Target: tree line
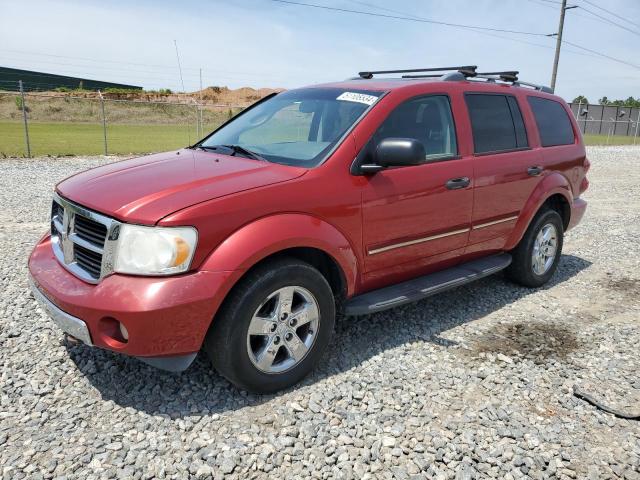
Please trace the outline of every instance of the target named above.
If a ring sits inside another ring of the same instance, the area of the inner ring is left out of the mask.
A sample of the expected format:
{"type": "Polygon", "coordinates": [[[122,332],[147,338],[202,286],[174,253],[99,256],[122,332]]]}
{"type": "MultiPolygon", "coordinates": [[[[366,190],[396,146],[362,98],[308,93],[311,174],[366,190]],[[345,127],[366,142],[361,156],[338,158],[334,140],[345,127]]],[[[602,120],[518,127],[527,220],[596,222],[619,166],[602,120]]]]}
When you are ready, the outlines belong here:
{"type": "MultiPolygon", "coordinates": [[[[636,107],[640,107],[640,97],[636,98],[631,96],[624,100],[611,100],[604,96],[598,100],[598,104],[603,105],[619,106],[636,107]]],[[[579,95],[574,99],[572,103],[578,103],[587,104],[591,103],[585,96],[579,95]]]]}

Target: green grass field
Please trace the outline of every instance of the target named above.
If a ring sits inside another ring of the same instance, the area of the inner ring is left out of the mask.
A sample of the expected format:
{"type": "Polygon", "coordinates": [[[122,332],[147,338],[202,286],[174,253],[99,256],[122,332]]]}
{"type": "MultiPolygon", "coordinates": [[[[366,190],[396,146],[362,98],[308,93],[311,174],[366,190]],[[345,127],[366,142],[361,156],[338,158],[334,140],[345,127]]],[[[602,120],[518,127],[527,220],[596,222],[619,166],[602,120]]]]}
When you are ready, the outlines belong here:
{"type": "MultiPolygon", "coordinates": [[[[611,136],[608,140],[606,135],[583,135],[586,145],[634,145],[634,137],[630,136],[611,136]]],[[[636,140],[636,144],[640,145],[640,136],[636,140]]]]}
{"type": "MultiPolygon", "coordinates": [[[[91,155],[100,155],[104,153],[102,124],[96,123],[51,122],[50,123],[30,122],[29,129],[32,156],[91,155]]],[[[196,140],[195,126],[156,124],[107,125],[108,154],[132,154],[167,151],[188,145],[196,140]]],[[[11,122],[0,122],[0,156],[26,156],[23,123],[13,121],[11,122]]],[[[610,138],[607,144],[607,135],[585,135],[586,145],[629,145],[634,143],[633,137],[615,136],[610,138]]],[[[205,133],[214,129],[215,125],[208,125],[205,129],[205,133]]],[[[640,139],[636,142],[640,145],[640,139]]]]}
{"type": "MultiPolygon", "coordinates": [[[[33,122],[28,125],[32,156],[91,155],[100,155],[104,153],[102,124],[82,123],[39,123],[33,122]]],[[[153,124],[149,125],[131,124],[133,125],[107,125],[108,154],[129,154],[167,151],[188,145],[196,140],[196,130],[195,126],[153,124]]],[[[0,156],[26,156],[24,128],[21,122],[0,122],[0,156]]],[[[215,126],[210,125],[205,128],[205,132],[211,131],[215,126]]]]}

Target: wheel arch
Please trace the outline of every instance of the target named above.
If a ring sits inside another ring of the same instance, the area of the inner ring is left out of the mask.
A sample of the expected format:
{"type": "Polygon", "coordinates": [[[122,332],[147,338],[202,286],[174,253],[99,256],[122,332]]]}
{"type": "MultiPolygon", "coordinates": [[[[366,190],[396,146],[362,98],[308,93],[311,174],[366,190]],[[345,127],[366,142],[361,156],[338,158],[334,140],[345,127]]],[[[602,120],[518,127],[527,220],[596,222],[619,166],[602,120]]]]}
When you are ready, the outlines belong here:
{"type": "Polygon", "coordinates": [[[305,214],[279,214],[274,216],[264,217],[244,226],[232,234],[213,251],[200,266],[200,270],[230,272],[224,295],[248,272],[264,262],[276,258],[287,256],[299,259],[312,265],[324,275],[336,295],[342,298],[353,295],[356,287],[358,271],[358,262],[355,252],[347,238],[332,225],[316,217],[305,214]]]}
{"type": "Polygon", "coordinates": [[[505,246],[505,250],[511,250],[519,243],[536,214],[543,208],[548,207],[558,212],[562,219],[565,232],[570,225],[571,209],[571,205],[573,197],[570,185],[566,178],[559,173],[553,173],[543,179],[532,193],[528,199],[520,213],[519,217],[514,229],[505,246]]]}

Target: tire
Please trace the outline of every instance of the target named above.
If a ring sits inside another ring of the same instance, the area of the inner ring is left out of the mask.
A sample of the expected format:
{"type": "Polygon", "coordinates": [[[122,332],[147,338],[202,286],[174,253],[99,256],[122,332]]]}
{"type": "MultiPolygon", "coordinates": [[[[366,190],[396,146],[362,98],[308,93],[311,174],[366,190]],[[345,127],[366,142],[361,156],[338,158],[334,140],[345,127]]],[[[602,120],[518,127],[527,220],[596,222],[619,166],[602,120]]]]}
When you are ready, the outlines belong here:
{"type": "Polygon", "coordinates": [[[540,211],[532,221],[520,242],[512,252],[512,263],[505,271],[506,276],[513,281],[527,287],[536,288],[545,284],[554,274],[561,254],[563,243],[563,222],[559,214],[555,210],[545,209],[540,211]],[[537,237],[550,233],[555,236],[555,247],[553,251],[553,255],[547,256],[551,251],[548,247],[552,246],[553,242],[543,243],[544,251],[538,248],[537,237]],[[547,252],[542,256],[536,255],[540,262],[534,261],[534,253],[547,252]],[[543,257],[547,260],[542,262],[543,257]]]}
{"type": "Polygon", "coordinates": [[[331,288],[324,276],[310,264],[293,259],[286,258],[267,262],[253,270],[233,288],[214,320],[205,340],[204,347],[215,369],[222,375],[238,387],[256,393],[267,393],[277,391],[294,385],[307,375],[319,361],[331,338],[335,321],[335,302],[331,288]]]}

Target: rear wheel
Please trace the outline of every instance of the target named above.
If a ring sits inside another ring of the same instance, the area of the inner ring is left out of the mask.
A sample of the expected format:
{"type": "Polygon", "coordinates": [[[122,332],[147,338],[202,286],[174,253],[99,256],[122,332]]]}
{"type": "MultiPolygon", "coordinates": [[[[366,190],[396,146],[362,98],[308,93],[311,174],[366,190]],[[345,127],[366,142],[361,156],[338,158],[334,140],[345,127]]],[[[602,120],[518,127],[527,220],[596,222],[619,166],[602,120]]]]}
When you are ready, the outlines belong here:
{"type": "Polygon", "coordinates": [[[332,291],[326,279],[311,265],[292,259],[283,259],[266,263],[252,272],[236,286],[215,319],[205,342],[205,348],[215,368],[224,376],[239,387],[255,392],[271,392],[293,385],[309,373],[321,356],[330,339],[335,319],[335,306],[332,291]]]}
{"type": "Polygon", "coordinates": [[[511,264],[505,272],[509,279],[528,287],[538,287],[546,283],[554,274],[561,254],[563,243],[563,223],[559,214],[554,210],[545,209],[539,212],[531,223],[525,234],[518,245],[512,252],[513,259],[511,264]]]}

